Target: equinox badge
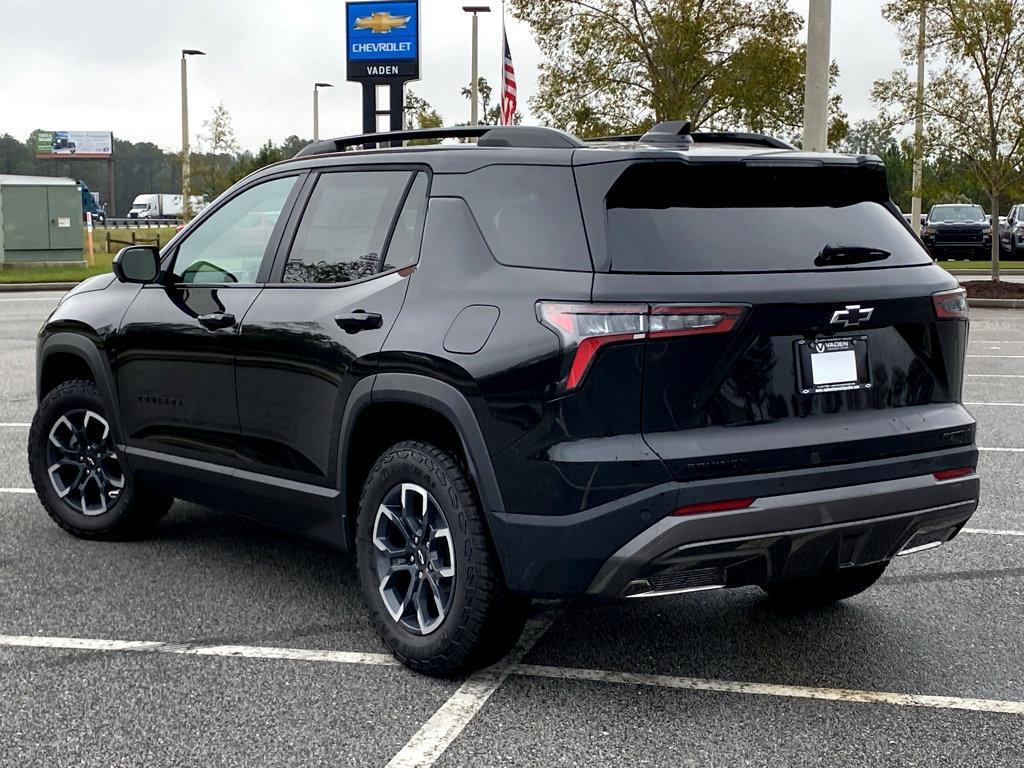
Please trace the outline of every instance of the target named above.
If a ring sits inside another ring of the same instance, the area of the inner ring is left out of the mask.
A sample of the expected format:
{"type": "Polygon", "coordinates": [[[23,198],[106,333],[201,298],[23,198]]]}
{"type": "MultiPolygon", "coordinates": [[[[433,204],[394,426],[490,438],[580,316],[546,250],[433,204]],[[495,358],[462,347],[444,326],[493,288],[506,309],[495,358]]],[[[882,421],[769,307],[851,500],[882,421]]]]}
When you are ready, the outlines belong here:
{"type": "Polygon", "coordinates": [[[863,308],[859,305],[847,305],[844,309],[835,311],[831,318],[830,323],[834,325],[842,325],[845,327],[859,326],[862,322],[868,322],[872,317],[874,308],[863,308]]]}

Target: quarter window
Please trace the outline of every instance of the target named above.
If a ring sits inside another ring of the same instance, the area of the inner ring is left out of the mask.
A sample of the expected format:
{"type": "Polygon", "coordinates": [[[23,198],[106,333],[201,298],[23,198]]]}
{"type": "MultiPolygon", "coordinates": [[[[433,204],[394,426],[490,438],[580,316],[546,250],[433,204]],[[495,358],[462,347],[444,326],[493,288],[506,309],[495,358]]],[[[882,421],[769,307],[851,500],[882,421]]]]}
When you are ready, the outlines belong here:
{"type": "Polygon", "coordinates": [[[283,275],[284,283],[344,283],[368,277],[379,271],[382,254],[398,208],[411,176],[410,171],[357,171],[326,173],[320,176],[307,205],[295,237],[283,275]]]}
{"type": "Polygon", "coordinates": [[[219,208],[182,242],[175,257],[174,276],[176,281],[186,283],[255,283],[269,241],[290,193],[296,182],[296,177],[284,177],[259,184],[243,192],[219,208]]]}

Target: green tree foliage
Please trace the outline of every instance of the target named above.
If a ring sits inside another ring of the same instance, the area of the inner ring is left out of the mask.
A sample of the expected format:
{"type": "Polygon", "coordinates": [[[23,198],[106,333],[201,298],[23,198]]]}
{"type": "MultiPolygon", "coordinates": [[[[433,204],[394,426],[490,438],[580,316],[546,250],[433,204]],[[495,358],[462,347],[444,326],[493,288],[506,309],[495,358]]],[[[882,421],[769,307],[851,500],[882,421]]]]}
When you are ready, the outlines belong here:
{"type": "MultiPolygon", "coordinates": [[[[697,128],[754,130],[793,137],[801,131],[805,51],[798,38],[803,18],[789,8],[786,0],[510,0],[513,13],[530,24],[546,61],[541,66],[538,95],[532,100],[536,112],[549,123],[583,136],[640,131],[661,120],[689,118],[697,128]]],[[[832,101],[831,142],[840,140],[846,129],[838,95],[832,101]]]]}
{"type": "MultiPolygon", "coordinates": [[[[486,78],[481,76],[478,80],[478,95],[480,103],[480,124],[486,126],[499,125],[501,117],[501,107],[500,98],[492,103],[493,90],[486,78]]],[[[472,100],[471,83],[461,89],[461,94],[468,100],[472,100]]],[[[522,114],[517,110],[513,117],[513,124],[517,125],[522,123],[522,114]]],[[[461,123],[458,125],[465,125],[469,123],[461,123]]]]}
{"type": "MultiPolygon", "coordinates": [[[[1024,0],[927,0],[926,57],[930,65],[924,100],[925,137],[923,151],[925,158],[960,160],[968,181],[984,192],[987,207],[994,218],[1000,213],[1000,204],[1024,182],[1024,112],[1020,94],[1024,93],[1024,0]]],[[[915,113],[915,92],[905,71],[898,71],[889,78],[875,83],[872,95],[893,123],[913,121],[915,113]]],[[[898,28],[907,64],[916,59],[917,26],[921,0],[888,0],[882,13],[898,28]]],[[[993,238],[992,278],[999,280],[998,239],[993,238]]]]}
{"type": "Polygon", "coordinates": [[[214,109],[210,119],[203,122],[203,133],[196,137],[196,146],[191,158],[191,187],[194,194],[205,194],[210,201],[228,188],[234,179],[233,171],[239,149],[233,130],[230,116],[222,101],[214,109]]]}

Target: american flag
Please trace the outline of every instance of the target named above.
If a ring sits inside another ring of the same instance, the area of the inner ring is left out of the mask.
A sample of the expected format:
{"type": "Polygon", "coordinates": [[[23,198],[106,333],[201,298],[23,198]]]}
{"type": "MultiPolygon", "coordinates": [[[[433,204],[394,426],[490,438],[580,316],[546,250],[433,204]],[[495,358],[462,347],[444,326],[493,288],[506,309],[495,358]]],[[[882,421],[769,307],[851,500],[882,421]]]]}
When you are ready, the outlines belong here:
{"type": "Polygon", "coordinates": [[[503,64],[503,72],[500,109],[500,124],[505,125],[513,124],[517,106],[517,95],[514,68],[506,31],[503,25],[503,41],[504,45],[503,64]]]}

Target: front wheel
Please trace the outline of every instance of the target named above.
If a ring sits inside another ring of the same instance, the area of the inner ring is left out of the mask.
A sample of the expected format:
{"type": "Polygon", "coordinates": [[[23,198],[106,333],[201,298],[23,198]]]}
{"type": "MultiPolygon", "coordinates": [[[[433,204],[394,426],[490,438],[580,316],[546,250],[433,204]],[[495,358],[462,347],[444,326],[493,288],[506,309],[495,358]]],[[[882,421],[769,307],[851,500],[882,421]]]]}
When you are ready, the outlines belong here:
{"type": "Polygon", "coordinates": [[[150,493],[135,482],[117,450],[104,404],[93,382],[84,380],[66,381],[47,394],[40,403],[32,422],[29,434],[28,455],[30,472],[37,495],[50,516],[61,528],[77,537],[91,539],[121,539],[139,536],[154,527],[168,510],[172,497],[150,493]]]}
{"type": "Polygon", "coordinates": [[[409,668],[432,675],[449,675],[493,663],[509,651],[518,639],[525,622],[529,601],[508,593],[465,470],[451,453],[428,443],[409,441],[394,445],[376,461],[365,483],[359,506],[356,547],[361,588],[375,628],[392,653],[409,668]]]}
{"type": "Polygon", "coordinates": [[[764,584],[762,588],[773,600],[790,606],[812,608],[823,607],[858,594],[866,590],[880,578],[888,565],[888,561],[881,563],[850,567],[828,573],[764,584]]]}

